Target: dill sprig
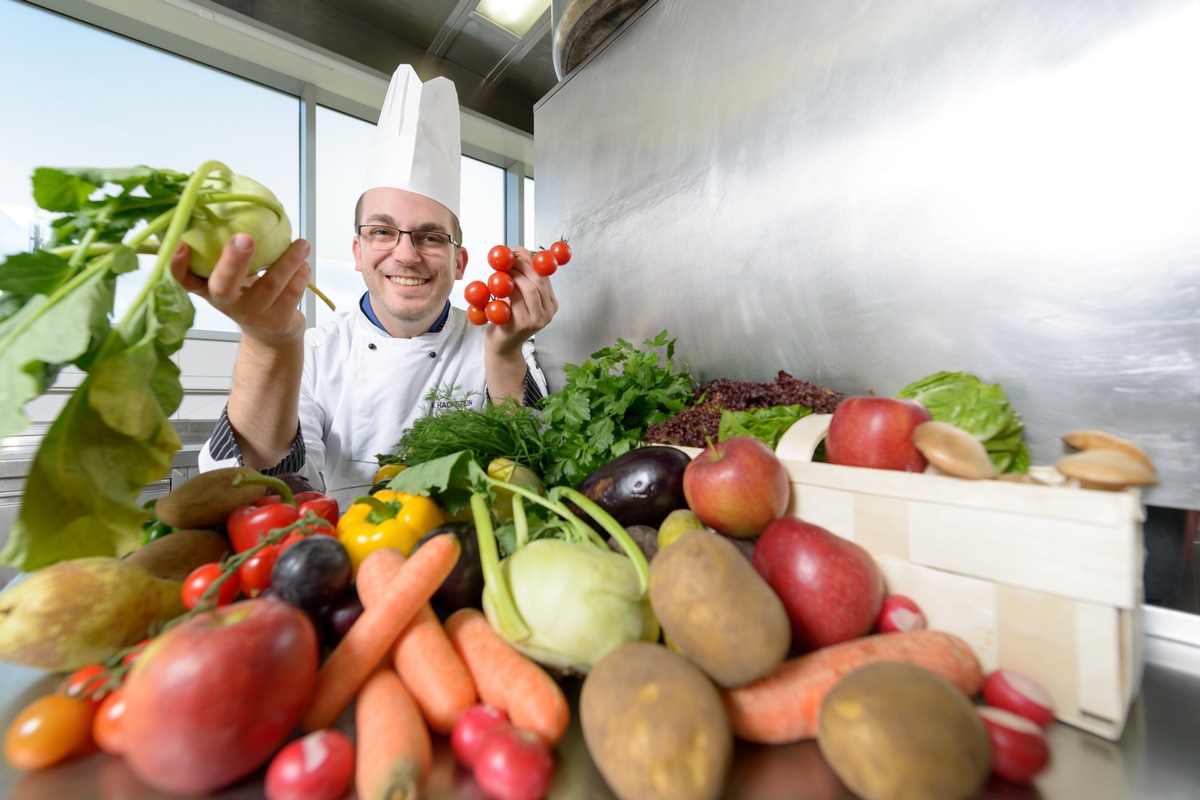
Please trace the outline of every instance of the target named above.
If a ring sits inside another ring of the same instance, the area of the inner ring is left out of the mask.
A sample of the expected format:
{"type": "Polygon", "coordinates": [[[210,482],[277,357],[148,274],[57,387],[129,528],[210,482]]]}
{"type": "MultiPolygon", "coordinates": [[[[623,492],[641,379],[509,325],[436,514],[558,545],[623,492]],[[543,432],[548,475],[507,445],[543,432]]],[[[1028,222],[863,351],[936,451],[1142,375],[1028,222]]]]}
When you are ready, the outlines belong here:
{"type": "Polygon", "coordinates": [[[377,455],[380,465],[391,463],[416,464],[464,451],[485,470],[492,459],[507,458],[524,465],[540,476],[547,465],[548,454],[542,436],[543,425],[538,413],[511,398],[496,402],[487,402],[479,409],[472,408],[470,392],[464,397],[455,397],[456,387],[437,386],[424,399],[434,409],[403,432],[393,454],[377,455]]]}

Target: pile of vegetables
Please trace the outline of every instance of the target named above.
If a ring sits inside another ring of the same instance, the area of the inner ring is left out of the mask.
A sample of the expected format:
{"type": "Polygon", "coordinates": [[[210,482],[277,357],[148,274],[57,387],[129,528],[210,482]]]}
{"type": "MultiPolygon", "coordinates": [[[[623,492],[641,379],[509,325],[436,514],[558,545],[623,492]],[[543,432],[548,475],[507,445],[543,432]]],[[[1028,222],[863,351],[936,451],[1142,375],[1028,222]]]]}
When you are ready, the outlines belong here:
{"type": "MultiPolygon", "coordinates": [[[[435,410],[404,432],[393,453],[377,454],[379,464],[420,464],[465,450],[476,464],[487,471],[495,459],[507,459],[529,470],[547,484],[575,486],[601,466],[642,444],[647,429],[683,409],[696,385],[687,370],[674,361],[675,343],[665,330],[638,346],[618,337],[616,343],[596,351],[582,365],[566,364],[564,388],[546,397],[539,412],[506,400],[475,411],[464,399],[455,399],[452,387],[436,387],[426,399],[435,410]]],[[[440,499],[451,514],[465,508],[468,497],[451,486],[440,499]]]]}
{"type": "Polygon", "coordinates": [[[180,442],[169,420],[183,398],[178,369],[171,356],[179,350],[195,315],[189,296],[170,273],[170,260],[181,241],[194,248],[193,269],[207,275],[228,238],[237,230],[252,234],[257,242],[254,270],[277,259],[291,241],[291,227],[283,208],[269,189],[211,160],[190,174],[141,166],[124,169],[37,169],[33,176],[33,196],[39,207],[55,214],[49,241],[30,252],[7,256],[0,268],[0,436],[18,433],[28,425],[23,406],[49,388],[65,364],[80,368],[86,375],[43,438],[26,483],[24,502],[0,561],[27,571],[62,559],[125,554],[137,545],[148,512],[135,502],[144,486],[165,476],[180,442]],[[138,254],[156,255],[155,263],[123,318],[112,320],[117,279],[138,270],[138,254]]]}
{"type": "Polygon", "coordinates": [[[418,495],[447,492],[453,485],[471,492],[470,505],[477,534],[484,579],[483,610],[499,636],[526,656],[560,673],[586,673],[601,656],[627,641],[656,641],[660,631],[648,599],[649,566],[646,557],[621,524],[589,498],[571,487],[557,486],[544,493],[492,477],[464,452],[410,467],[397,475],[390,484],[395,491],[418,495]],[[491,504],[498,490],[508,495],[512,514],[509,553],[502,561],[491,504]],[[597,526],[619,543],[625,555],[613,552],[606,540],[571,510],[566,501],[581,509],[597,526]]]}

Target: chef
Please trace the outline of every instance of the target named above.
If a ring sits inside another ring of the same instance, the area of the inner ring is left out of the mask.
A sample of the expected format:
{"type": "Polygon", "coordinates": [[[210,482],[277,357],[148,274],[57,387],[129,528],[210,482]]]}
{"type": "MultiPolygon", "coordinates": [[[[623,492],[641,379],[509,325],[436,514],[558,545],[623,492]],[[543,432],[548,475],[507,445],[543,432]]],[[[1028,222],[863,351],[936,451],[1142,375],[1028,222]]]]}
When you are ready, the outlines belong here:
{"type": "Polygon", "coordinates": [[[242,464],[269,474],[300,473],[346,508],[352,498],[370,488],[380,453],[393,453],[403,431],[432,410],[428,399],[433,390],[476,407],[510,397],[531,405],[547,393],[546,380],[535,359],[532,336],[552,321],[558,305],[549,279],[533,272],[529,250],[514,247],[512,319],[505,325],[469,325],[464,311],[449,305],[451,291],[464,274],[468,257],[459,223],[461,147],[457,93],[451,81],[440,77],[422,84],[411,67],[404,64],[394,73],[380,117],[361,196],[356,206],[352,252],[367,289],[356,307],[338,321],[310,330],[298,305],[311,276],[309,243],[299,239],[266,272],[246,276],[254,242],[244,234],[234,236],[207,281],[187,272],[187,250],[175,254],[173,273],[188,290],[202,296],[237,323],[242,332],[228,403],[198,459],[201,471],[242,464]]]}

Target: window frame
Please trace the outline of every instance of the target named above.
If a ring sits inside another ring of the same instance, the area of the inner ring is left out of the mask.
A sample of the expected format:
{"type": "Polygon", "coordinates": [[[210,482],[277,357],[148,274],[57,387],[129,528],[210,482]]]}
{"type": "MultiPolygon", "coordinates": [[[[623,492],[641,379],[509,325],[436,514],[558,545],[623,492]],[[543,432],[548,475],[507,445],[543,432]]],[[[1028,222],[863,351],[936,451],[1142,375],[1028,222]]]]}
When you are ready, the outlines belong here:
{"type": "MultiPolygon", "coordinates": [[[[300,218],[295,220],[297,236],[312,240],[316,217],[316,109],[322,106],[375,124],[391,76],[360,66],[329,53],[312,49],[297,39],[276,32],[258,22],[215,5],[182,0],[167,3],[142,0],[106,0],[104,5],[76,0],[36,0],[39,9],[84,23],[295,97],[299,100],[300,175],[300,218]],[[316,76],[314,83],[300,76],[316,76]]],[[[525,243],[525,181],[534,178],[533,137],[460,106],[463,132],[462,154],[505,170],[504,203],[504,228],[508,241],[525,243]]],[[[239,333],[192,328],[187,338],[214,341],[237,341],[239,333]]],[[[308,291],[301,305],[310,326],[315,325],[317,298],[308,291]]],[[[314,284],[320,280],[314,265],[314,284]]]]}

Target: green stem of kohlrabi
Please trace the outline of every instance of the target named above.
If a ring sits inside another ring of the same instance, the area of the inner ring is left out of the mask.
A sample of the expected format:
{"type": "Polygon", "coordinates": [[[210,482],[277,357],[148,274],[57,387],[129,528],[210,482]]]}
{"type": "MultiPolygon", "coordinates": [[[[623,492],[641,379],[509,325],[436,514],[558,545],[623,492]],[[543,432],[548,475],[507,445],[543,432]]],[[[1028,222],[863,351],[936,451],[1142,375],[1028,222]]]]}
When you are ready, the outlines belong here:
{"type": "Polygon", "coordinates": [[[593,528],[574,515],[565,504],[548,498],[531,489],[485,475],[484,478],[489,486],[508,490],[515,496],[519,495],[551,511],[569,522],[581,539],[590,540],[595,546],[607,548],[607,544],[596,532],[593,528]]]}
{"type": "Polygon", "coordinates": [[[519,495],[513,495],[511,504],[512,512],[512,519],[516,534],[516,549],[518,550],[525,546],[528,542],[528,523],[523,500],[519,495]]]}
{"type": "Polygon", "coordinates": [[[228,167],[215,159],[203,164],[190,176],[170,217],[170,222],[160,242],[158,257],[151,273],[131,307],[126,318],[135,313],[148,296],[153,293],[158,282],[168,270],[172,258],[190,221],[205,180],[215,171],[229,173],[228,167]]]}
{"type": "Polygon", "coordinates": [[[477,492],[472,495],[470,503],[475,524],[486,593],[490,597],[496,618],[498,634],[508,642],[516,643],[529,639],[531,631],[517,608],[511,590],[501,571],[499,553],[486,492],[477,492]]]}
{"type": "Polygon", "coordinates": [[[597,504],[577,490],[564,486],[557,489],[564,497],[577,505],[619,542],[626,555],[632,563],[638,576],[641,595],[645,596],[648,590],[648,578],[649,564],[644,554],[623,526],[597,504]]]}

